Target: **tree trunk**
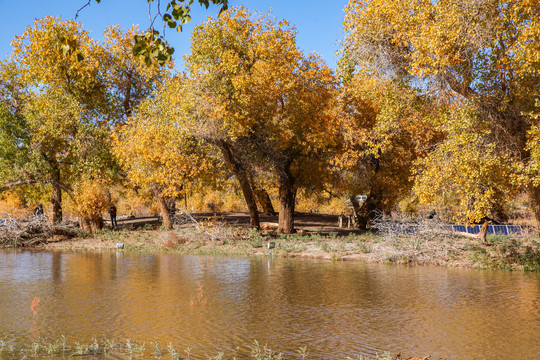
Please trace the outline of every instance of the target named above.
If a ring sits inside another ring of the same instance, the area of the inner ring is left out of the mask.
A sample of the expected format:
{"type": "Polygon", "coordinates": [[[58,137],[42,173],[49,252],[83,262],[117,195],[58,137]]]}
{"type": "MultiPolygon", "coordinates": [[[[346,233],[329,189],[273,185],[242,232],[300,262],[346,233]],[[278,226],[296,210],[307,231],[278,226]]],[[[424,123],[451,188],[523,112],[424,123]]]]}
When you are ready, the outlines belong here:
{"type": "Polygon", "coordinates": [[[154,194],[159,207],[162,218],[163,225],[165,229],[170,230],[172,229],[172,224],[169,212],[165,198],[161,195],[161,191],[155,186],[154,185],[153,190],[154,194]]]}
{"type": "Polygon", "coordinates": [[[96,232],[97,231],[102,230],[104,225],[103,218],[100,213],[95,216],[93,218],[92,216],[91,223],[92,232],[96,232]]]}
{"type": "Polygon", "coordinates": [[[52,221],[54,224],[61,223],[62,221],[62,195],[61,188],[57,184],[53,184],[51,199],[50,199],[52,206],[52,221]]]}
{"type": "MultiPolygon", "coordinates": [[[[537,229],[540,229],[540,187],[535,187],[537,186],[530,185],[528,190],[529,190],[530,201],[531,203],[533,212],[535,217],[537,229]]],[[[539,237],[540,235],[540,230],[539,232],[539,237]]]]}
{"type": "Polygon", "coordinates": [[[292,210],[293,216],[294,216],[296,209],[296,202],[298,190],[295,186],[293,192],[292,210]]]}
{"type": "Polygon", "coordinates": [[[359,229],[366,230],[368,229],[371,222],[382,210],[381,202],[382,196],[382,192],[378,189],[372,189],[368,195],[365,201],[362,205],[360,209],[360,215],[357,220],[358,221],[357,225],[359,229]]]}
{"type": "Polygon", "coordinates": [[[358,227],[359,221],[359,219],[361,215],[361,208],[359,203],[355,195],[351,195],[349,199],[353,208],[353,215],[355,219],[355,223],[358,227]]]}
{"type": "Polygon", "coordinates": [[[507,215],[505,210],[501,203],[497,203],[492,207],[491,211],[493,219],[495,222],[495,224],[500,223],[498,224],[503,224],[508,222],[508,215],[507,215]]]}
{"type": "Polygon", "coordinates": [[[258,229],[260,228],[260,224],[259,215],[252,187],[247,172],[241,164],[234,157],[230,145],[226,143],[222,143],[218,145],[224,158],[226,164],[227,164],[231,167],[234,174],[238,180],[244,196],[250,215],[250,225],[258,229]]]}
{"type": "Polygon", "coordinates": [[[92,231],[91,222],[89,218],[81,217],[79,220],[79,225],[83,232],[87,233],[91,233],[92,231]]]}
{"type": "MultiPolygon", "coordinates": [[[[382,211],[382,205],[383,193],[378,184],[377,177],[380,170],[380,163],[378,158],[374,157],[370,161],[373,167],[373,173],[371,181],[370,186],[369,192],[366,199],[362,205],[357,213],[357,227],[363,230],[367,230],[372,220],[376,217],[377,213],[382,211]]],[[[381,155],[380,149],[378,154],[381,155]]]]}
{"type": "Polygon", "coordinates": [[[276,214],[270,198],[269,195],[266,190],[258,188],[254,188],[254,192],[258,201],[258,202],[262,209],[264,215],[270,216],[274,216],[276,214]]]}
{"type": "Polygon", "coordinates": [[[278,233],[290,234],[294,232],[294,211],[295,193],[294,180],[295,180],[290,171],[290,161],[278,175],[279,191],[279,205],[278,228],[278,233]]]}
{"type": "Polygon", "coordinates": [[[166,203],[167,208],[170,215],[170,216],[174,216],[176,213],[176,198],[166,197],[164,199],[166,203]]]}
{"type": "Polygon", "coordinates": [[[88,217],[80,217],[79,219],[79,223],[80,227],[83,231],[84,232],[89,233],[91,234],[103,229],[104,225],[103,219],[101,215],[94,215],[96,216],[88,217]]]}
{"type": "Polygon", "coordinates": [[[490,221],[486,221],[482,226],[479,235],[480,240],[481,238],[482,244],[486,245],[488,244],[486,239],[487,237],[487,232],[490,221]]]}
{"type": "Polygon", "coordinates": [[[60,184],[61,178],[60,170],[57,163],[54,163],[52,167],[53,168],[52,173],[53,178],[52,185],[52,192],[50,201],[52,205],[52,222],[55,224],[62,222],[62,192],[60,184]]]}
{"type": "Polygon", "coordinates": [[[19,195],[19,198],[21,203],[21,207],[25,208],[29,207],[28,206],[26,198],[26,195],[19,195]]]}

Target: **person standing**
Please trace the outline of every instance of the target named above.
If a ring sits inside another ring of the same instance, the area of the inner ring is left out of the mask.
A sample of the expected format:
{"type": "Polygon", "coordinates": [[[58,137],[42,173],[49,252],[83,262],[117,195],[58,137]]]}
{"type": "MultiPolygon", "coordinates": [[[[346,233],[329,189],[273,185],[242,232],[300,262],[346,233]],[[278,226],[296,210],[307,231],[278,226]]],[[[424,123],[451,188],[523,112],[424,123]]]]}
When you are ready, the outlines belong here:
{"type": "Polygon", "coordinates": [[[109,212],[111,219],[111,223],[112,229],[118,229],[117,221],[116,216],[117,218],[117,211],[115,206],[113,204],[110,208],[109,212]]]}
{"type": "Polygon", "coordinates": [[[34,211],[34,215],[37,217],[39,217],[44,215],[43,206],[41,203],[38,203],[38,204],[34,211]]]}

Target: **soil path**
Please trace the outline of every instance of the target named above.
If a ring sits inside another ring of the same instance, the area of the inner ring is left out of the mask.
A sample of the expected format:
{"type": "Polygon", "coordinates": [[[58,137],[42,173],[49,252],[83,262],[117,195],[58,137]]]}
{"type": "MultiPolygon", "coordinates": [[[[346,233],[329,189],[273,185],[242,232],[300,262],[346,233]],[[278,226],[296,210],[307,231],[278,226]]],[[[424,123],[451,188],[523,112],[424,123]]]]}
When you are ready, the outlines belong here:
{"type": "MultiPolygon", "coordinates": [[[[347,228],[347,222],[345,218],[343,224],[344,228],[338,227],[339,215],[308,213],[296,213],[294,219],[295,229],[301,233],[316,233],[323,234],[336,233],[339,235],[347,235],[352,232],[357,233],[361,233],[360,231],[347,228]]],[[[249,227],[249,214],[242,212],[226,212],[222,213],[202,213],[190,214],[198,221],[214,221],[218,223],[243,227],[249,227]]],[[[134,228],[141,227],[147,224],[156,225],[160,223],[160,218],[156,216],[154,217],[128,218],[119,217],[118,222],[119,228],[134,228]]],[[[260,221],[262,226],[271,229],[277,226],[278,220],[278,216],[268,216],[260,214],[260,221]]],[[[104,219],[106,224],[110,227],[110,219],[104,219]]]]}

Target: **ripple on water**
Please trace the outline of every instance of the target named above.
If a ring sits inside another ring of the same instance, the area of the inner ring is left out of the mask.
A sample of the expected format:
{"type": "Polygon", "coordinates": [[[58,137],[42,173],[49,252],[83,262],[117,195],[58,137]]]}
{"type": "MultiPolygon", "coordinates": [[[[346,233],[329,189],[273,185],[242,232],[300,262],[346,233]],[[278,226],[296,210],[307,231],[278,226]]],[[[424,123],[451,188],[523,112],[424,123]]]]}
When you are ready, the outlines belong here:
{"type": "Polygon", "coordinates": [[[540,275],[477,271],[473,270],[391,266],[289,259],[272,259],[223,258],[129,253],[52,253],[0,252],[0,334],[6,340],[25,342],[37,335],[55,337],[65,334],[73,341],[87,341],[93,337],[130,338],[141,341],[158,341],[165,347],[169,342],[182,349],[189,347],[202,356],[222,351],[243,358],[254,340],[292,355],[300,346],[307,346],[313,359],[340,359],[361,354],[372,356],[383,351],[432,357],[482,359],[492,353],[511,358],[534,358],[540,351],[540,275]],[[37,317],[33,317],[29,307],[35,295],[42,300],[37,317]]]}

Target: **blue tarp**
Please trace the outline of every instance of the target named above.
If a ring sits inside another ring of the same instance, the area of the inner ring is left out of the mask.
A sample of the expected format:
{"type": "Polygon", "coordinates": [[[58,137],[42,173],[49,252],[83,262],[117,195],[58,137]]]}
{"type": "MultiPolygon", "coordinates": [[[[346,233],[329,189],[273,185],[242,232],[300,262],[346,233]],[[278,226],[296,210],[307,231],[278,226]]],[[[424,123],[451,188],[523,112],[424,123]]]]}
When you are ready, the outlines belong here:
{"type": "MultiPolygon", "coordinates": [[[[520,225],[488,225],[487,233],[490,234],[508,235],[515,234],[522,235],[522,230],[520,225]]],[[[463,225],[448,225],[452,231],[457,232],[464,232],[472,234],[477,234],[480,232],[482,225],[465,226],[463,225]]]]}

